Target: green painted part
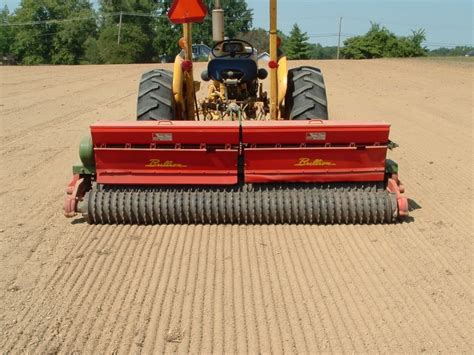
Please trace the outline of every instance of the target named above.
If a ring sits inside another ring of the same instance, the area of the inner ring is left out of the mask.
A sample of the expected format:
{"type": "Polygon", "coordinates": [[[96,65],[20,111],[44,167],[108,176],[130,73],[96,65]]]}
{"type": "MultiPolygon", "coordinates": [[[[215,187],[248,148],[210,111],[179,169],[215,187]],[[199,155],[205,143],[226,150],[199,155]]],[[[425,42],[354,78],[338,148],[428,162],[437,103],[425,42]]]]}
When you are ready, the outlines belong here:
{"type": "Polygon", "coordinates": [[[95,167],[85,167],[81,164],[83,163],[79,163],[73,166],[73,175],[79,174],[80,175],[95,175],[96,172],[95,167]]]}
{"type": "Polygon", "coordinates": [[[79,154],[81,161],[83,164],[83,166],[90,170],[93,169],[95,170],[94,145],[93,147],[92,137],[89,135],[83,138],[80,143],[79,150],[79,154]]]}
{"type": "Polygon", "coordinates": [[[389,159],[387,159],[386,162],[386,167],[385,169],[387,174],[398,174],[398,164],[395,162],[389,159]]]}

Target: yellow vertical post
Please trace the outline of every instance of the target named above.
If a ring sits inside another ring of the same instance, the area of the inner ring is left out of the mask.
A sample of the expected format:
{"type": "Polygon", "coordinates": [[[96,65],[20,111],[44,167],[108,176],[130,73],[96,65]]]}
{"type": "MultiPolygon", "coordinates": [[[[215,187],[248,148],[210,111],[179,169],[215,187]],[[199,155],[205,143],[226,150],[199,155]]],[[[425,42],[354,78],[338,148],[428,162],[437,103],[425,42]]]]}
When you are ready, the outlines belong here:
{"type": "MultiPolygon", "coordinates": [[[[193,71],[192,68],[189,72],[184,73],[185,79],[186,92],[185,97],[187,117],[185,118],[188,120],[193,120],[195,113],[194,109],[195,91],[193,75],[193,71]]],[[[188,60],[192,62],[193,58],[192,47],[192,23],[183,23],[183,33],[186,45],[185,52],[185,60],[188,60]]]]}
{"type": "MultiPolygon", "coordinates": [[[[278,63],[278,54],[277,21],[277,0],[270,0],[270,63],[274,64],[278,63]]],[[[270,119],[274,120],[278,120],[278,79],[277,74],[278,70],[276,66],[270,68],[270,119]]]]}

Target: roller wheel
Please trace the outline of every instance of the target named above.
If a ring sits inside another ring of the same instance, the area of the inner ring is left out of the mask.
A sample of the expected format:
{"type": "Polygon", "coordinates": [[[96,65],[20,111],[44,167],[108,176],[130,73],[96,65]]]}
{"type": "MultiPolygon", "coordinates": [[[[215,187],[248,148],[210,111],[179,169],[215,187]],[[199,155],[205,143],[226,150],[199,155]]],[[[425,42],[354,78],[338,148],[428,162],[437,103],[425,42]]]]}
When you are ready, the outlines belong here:
{"type": "Polygon", "coordinates": [[[302,120],[317,119],[328,120],[328,110],[326,90],[323,75],[320,69],[311,67],[300,67],[289,70],[288,76],[288,87],[285,99],[285,115],[288,120],[302,120]]]}
{"type": "Polygon", "coordinates": [[[174,119],[174,104],[172,88],[173,78],[173,73],[170,71],[162,69],[157,69],[143,74],[141,79],[139,88],[137,110],[137,120],[141,121],[156,120],[170,120],[174,119]]]}
{"type": "Polygon", "coordinates": [[[399,216],[396,194],[390,193],[382,183],[367,184],[363,183],[345,184],[280,184],[242,185],[227,187],[194,187],[190,186],[176,187],[157,186],[153,187],[137,187],[95,186],[85,196],[86,203],[82,203],[80,211],[89,223],[94,224],[254,224],[361,224],[394,223],[399,216]]]}

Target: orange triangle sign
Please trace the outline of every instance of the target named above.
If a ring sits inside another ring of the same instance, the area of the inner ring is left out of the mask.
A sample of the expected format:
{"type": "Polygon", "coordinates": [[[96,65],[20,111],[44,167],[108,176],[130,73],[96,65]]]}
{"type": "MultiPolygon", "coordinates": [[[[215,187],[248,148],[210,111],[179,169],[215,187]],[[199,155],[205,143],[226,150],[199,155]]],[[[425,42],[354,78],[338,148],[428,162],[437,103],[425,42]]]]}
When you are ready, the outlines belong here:
{"type": "Polygon", "coordinates": [[[170,21],[175,24],[177,24],[203,22],[207,12],[206,8],[202,2],[202,0],[174,0],[174,1],[168,14],[170,21]]]}

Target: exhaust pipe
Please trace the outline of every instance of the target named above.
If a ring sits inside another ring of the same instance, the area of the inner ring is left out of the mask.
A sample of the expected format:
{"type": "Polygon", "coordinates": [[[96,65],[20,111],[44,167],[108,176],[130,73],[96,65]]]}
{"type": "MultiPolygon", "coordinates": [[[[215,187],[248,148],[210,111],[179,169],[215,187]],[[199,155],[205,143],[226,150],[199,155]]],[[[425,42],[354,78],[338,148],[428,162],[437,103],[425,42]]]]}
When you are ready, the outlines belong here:
{"type": "Polygon", "coordinates": [[[214,8],[212,12],[212,20],[213,34],[213,38],[214,42],[220,42],[224,40],[224,11],[221,6],[221,0],[215,0],[215,4],[214,8]]]}

